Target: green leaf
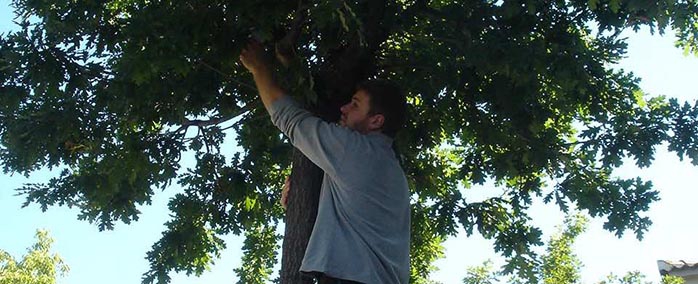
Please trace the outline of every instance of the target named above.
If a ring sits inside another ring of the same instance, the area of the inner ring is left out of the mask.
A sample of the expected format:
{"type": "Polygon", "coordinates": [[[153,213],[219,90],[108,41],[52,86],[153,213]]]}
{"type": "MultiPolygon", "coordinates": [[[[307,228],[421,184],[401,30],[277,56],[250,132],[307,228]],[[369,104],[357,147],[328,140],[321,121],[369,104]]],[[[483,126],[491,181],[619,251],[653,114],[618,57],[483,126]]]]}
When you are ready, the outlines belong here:
{"type": "Polygon", "coordinates": [[[340,20],[341,24],[345,31],[349,32],[349,27],[347,23],[347,21],[343,12],[341,9],[337,8],[336,11],[337,14],[340,20]]]}
{"type": "Polygon", "coordinates": [[[599,0],[588,0],[588,5],[591,10],[596,10],[598,6],[599,0]]]}
{"type": "Polygon", "coordinates": [[[613,13],[617,13],[620,11],[621,5],[621,0],[610,0],[610,8],[613,13]]]}

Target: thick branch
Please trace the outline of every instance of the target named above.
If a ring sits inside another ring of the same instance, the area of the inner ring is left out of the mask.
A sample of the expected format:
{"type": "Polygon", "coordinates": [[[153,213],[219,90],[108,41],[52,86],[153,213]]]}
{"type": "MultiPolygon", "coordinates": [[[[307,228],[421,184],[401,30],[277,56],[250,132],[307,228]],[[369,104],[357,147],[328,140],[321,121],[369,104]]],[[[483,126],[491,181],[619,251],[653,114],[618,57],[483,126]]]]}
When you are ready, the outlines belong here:
{"type": "Polygon", "coordinates": [[[289,67],[290,63],[296,58],[295,46],[296,46],[302,30],[303,25],[307,18],[307,11],[308,7],[304,5],[303,1],[299,1],[298,9],[296,10],[289,30],[283,38],[276,43],[275,48],[275,55],[284,67],[289,67]]]}
{"type": "Polygon", "coordinates": [[[187,130],[191,126],[196,126],[200,128],[206,127],[208,126],[221,124],[236,118],[254,109],[259,107],[260,101],[256,100],[242,108],[236,113],[232,115],[226,117],[222,117],[205,120],[185,120],[179,128],[171,132],[165,133],[165,135],[171,135],[183,132],[187,130]]]}

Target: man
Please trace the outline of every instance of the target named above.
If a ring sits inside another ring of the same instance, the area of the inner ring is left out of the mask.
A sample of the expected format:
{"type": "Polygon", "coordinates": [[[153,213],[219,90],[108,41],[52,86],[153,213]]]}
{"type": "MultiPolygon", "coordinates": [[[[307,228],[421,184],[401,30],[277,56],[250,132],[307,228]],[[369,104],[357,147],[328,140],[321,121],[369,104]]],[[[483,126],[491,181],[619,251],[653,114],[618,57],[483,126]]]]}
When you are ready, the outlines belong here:
{"type": "Polygon", "coordinates": [[[410,223],[409,193],[406,178],[391,147],[394,136],[404,123],[406,100],[395,86],[385,81],[370,81],[360,86],[350,102],[341,107],[341,118],[339,125],[326,122],[294,104],[273,79],[261,45],[253,41],[241,52],[240,59],[244,66],[252,73],[263,103],[273,122],[289,138],[293,145],[324,171],[317,218],[301,266],[301,271],[317,278],[320,283],[405,283],[409,282],[409,245],[410,223]]]}

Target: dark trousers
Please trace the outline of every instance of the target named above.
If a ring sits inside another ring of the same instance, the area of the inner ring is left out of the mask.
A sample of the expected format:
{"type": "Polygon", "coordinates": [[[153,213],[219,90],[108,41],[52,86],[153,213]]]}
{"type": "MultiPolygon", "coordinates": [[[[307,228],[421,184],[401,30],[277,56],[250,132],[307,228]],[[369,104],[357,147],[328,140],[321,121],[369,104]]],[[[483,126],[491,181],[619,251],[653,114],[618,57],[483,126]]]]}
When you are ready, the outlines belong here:
{"type": "Polygon", "coordinates": [[[362,283],[358,282],[347,280],[340,279],[329,277],[324,275],[320,275],[317,279],[318,280],[318,284],[360,284],[362,283]]]}

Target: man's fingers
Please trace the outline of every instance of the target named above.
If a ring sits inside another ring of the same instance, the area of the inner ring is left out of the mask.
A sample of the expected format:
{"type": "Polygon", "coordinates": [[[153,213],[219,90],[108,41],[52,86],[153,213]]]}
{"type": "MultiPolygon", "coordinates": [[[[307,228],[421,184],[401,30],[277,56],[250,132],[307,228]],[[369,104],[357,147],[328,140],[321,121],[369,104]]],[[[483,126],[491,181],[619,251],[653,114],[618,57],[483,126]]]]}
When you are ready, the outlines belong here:
{"type": "Polygon", "coordinates": [[[242,53],[246,53],[245,54],[250,51],[257,51],[261,49],[262,49],[262,44],[255,40],[250,40],[245,46],[242,50],[242,53]]]}
{"type": "Polygon", "coordinates": [[[259,41],[255,39],[251,39],[248,43],[247,47],[252,47],[257,49],[262,47],[262,45],[259,41]]]}
{"type": "Polygon", "coordinates": [[[281,204],[284,209],[286,209],[287,205],[288,193],[290,189],[290,177],[286,177],[282,191],[281,204]]]}
{"type": "Polygon", "coordinates": [[[266,64],[264,56],[264,47],[260,42],[253,39],[247,42],[243,48],[241,49],[239,59],[245,68],[254,73],[257,69],[262,68],[266,68],[266,64]]]}

